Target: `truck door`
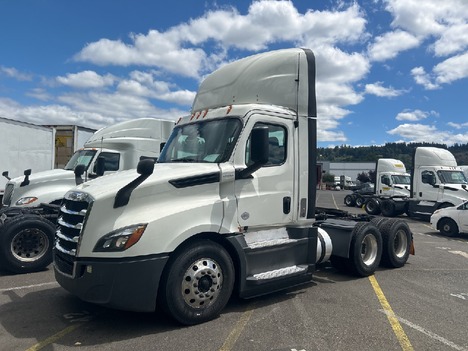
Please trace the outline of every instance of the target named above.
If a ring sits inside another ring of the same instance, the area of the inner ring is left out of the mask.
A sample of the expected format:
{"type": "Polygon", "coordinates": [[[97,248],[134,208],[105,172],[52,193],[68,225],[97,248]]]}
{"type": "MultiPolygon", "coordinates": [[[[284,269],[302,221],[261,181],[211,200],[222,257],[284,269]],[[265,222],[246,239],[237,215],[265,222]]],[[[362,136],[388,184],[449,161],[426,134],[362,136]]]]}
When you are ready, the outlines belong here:
{"type": "Polygon", "coordinates": [[[439,195],[439,188],[437,184],[437,177],[433,169],[421,168],[418,173],[417,178],[417,182],[416,191],[415,197],[420,200],[437,202],[439,195]]]}
{"type": "MultiPolygon", "coordinates": [[[[269,133],[269,159],[267,164],[258,170],[249,178],[236,180],[235,187],[235,194],[237,202],[237,211],[238,223],[242,226],[259,227],[284,224],[289,222],[293,219],[294,187],[294,159],[293,161],[292,123],[288,124],[257,122],[254,126],[267,126],[269,133]]],[[[245,145],[245,159],[246,165],[250,164],[249,150],[250,146],[250,136],[245,145]]]]}

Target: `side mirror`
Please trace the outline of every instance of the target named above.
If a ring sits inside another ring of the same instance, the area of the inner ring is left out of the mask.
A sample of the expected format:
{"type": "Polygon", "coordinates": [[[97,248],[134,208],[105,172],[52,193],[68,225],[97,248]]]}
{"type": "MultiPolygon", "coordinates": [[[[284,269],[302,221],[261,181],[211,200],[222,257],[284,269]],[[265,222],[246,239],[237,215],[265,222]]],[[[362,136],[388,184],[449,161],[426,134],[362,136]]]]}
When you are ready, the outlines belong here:
{"type": "Polygon", "coordinates": [[[138,174],[148,176],[152,174],[154,170],[154,160],[152,159],[144,159],[140,161],[139,162],[137,166],[137,172],[138,174]]]}
{"type": "Polygon", "coordinates": [[[9,177],[9,172],[8,171],[4,171],[2,174],[2,176],[8,179],[8,180],[12,179],[9,177]]]}
{"type": "Polygon", "coordinates": [[[166,144],[166,142],[162,142],[161,144],[160,142],[160,150],[159,151],[161,152],[166,144]]]}
{"type": "Polygon", "coordinates": [[[20,185],[20,187],[26,186],[29,185],[30,181],[29,182],[29,177],[31,174],[31,169],[28,169],[24,171],[24,175],[25,177],[23,181],[20,185]]]}
{"type": "Polygon", "coordinates": [[[269,132],[267,127],[257,127],[252,130],[250,144],[250,149],[251,159],[253,163],[245,169],[241,170],[236,178],[243,179],[248,177],[256,171],[267,163],[269,158],[269,132]]]}
{"type": "Polygon", "coordinates": [[[96,175],[98,176],[100,176],[104,175],[105,169],[105,158],[99,155],[96,161],[96,175]]]}
{"type": "Polygon", "coordinates": [[[251,158],[254,164],[259,164],[260,166],[259,168],[267,163],[269,158],[269,142],[268,127],[257,127],[252,130],[251,139],[251,158]]]}
{"type": "Polygon", "coordinates": [[[78,185],[82,184],[83,182],[82,175],[84,174],[85,170],[85,165],[81,164],[80,164],[76,166],[74,170],[75,178],[75,184],[78,185]]]}

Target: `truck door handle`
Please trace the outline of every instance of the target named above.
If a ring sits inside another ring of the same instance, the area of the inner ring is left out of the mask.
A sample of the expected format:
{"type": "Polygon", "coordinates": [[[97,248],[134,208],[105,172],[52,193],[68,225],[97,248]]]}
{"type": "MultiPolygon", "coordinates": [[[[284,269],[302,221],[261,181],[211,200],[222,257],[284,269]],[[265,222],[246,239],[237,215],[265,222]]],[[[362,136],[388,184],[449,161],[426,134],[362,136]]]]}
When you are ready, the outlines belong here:
{"type": "Polygon", "coordinates": [[[283,200],[283,212],[284,214],[288,214],[290,213],[291,205],[291,197],[284,197],[283,200]]]}

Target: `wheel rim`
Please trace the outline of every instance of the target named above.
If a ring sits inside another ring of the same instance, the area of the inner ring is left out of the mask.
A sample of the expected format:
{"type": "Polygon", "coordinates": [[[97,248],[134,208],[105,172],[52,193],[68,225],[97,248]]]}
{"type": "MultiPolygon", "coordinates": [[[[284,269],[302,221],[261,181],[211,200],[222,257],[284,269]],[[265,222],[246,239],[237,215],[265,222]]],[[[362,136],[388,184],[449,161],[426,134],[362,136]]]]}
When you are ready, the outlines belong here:
{"type": "Polygon", "coordinates": [[[408,239],[405,231],[403,230],[398,230],[395,236],[393,245],[395,254],[398,258],[400,258],[404,257],[407,250],[408,243],[408,239]]]}
{"type": "Polygon", "coordinates": [[[212,259],[202,258],[191,264],[185,273],[181,286],[181,291],[185,302],[190,306],[194,308],[205,308],[212,304],[219,296],[223,279],[221,268],[217,262],[212,259]]]}
{"type": "Polygon", "coordinates": [[[447,233],[450,233],[452,229],[451,230],[451,226],[449,222],[444,222],[443,225],[443,231],[447,233]]]}
{"type": "Polygon", "coordinates": [[[11,242],[11,252],[14,257],[18,260],[24,262],[31,262],[39,259],[44,256],[47,252],[49,247],[49,241],[47,236],[45,232],[36,228],[28,228],[22,230],[16,234],[11,242]]]}
{"type": "Polygon", "coordinates": [[[361,257],[364,264],[368,266],[372,265],[375,261],[377,256],[378,248],[377,240],[374,235],[370,234],[367,234],[363,239],[362,243],[361,244],[361,257]]]}

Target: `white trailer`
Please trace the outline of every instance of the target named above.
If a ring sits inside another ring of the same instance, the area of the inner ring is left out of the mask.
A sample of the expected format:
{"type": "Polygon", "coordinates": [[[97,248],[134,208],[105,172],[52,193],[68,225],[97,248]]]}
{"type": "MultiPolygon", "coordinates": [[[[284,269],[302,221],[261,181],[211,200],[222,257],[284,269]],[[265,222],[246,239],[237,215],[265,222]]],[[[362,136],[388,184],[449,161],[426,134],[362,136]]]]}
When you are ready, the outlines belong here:
{"type": "MultiPolygon", "coordinates": [[[[54,128],[44,127],[0,117],[0,173],[8,172],[6,176],[12,178],[22,176],[27,168],[33,172],[38,172],[53,169],[55,152],[54,148],[55,132],[54,128]]],[[[8,180],[4,175],[0,179],[0,195],[3,195],[8,180]]]]}
{"type": "Polygon", "coordinates": [[[317,263],[330,259],[337,268],[347,270],[358,276],[372,275],[380,263],[398,268],[405,264],[411,251],[412,236],[407,224],[398,218],[374,223],[369,216],[367,220],[324,219],[315,206],[317,177],[316,148],[315,57],[310,49],[286,49],[252,56],[229,64],[208,76],[201,85],[194,101],[191,115],[181,118],[175,127],[156,165],[143,159],[137,169],[102,177],[72,189],[65,195],[54,248],[55,276],[61,286],[83,300],[125,310],[153,312],[157,305],[177,321],[184,324],[195,324],[216,318],[233,294],[246,298],[261,295],[310,281],[317,263]]]}

